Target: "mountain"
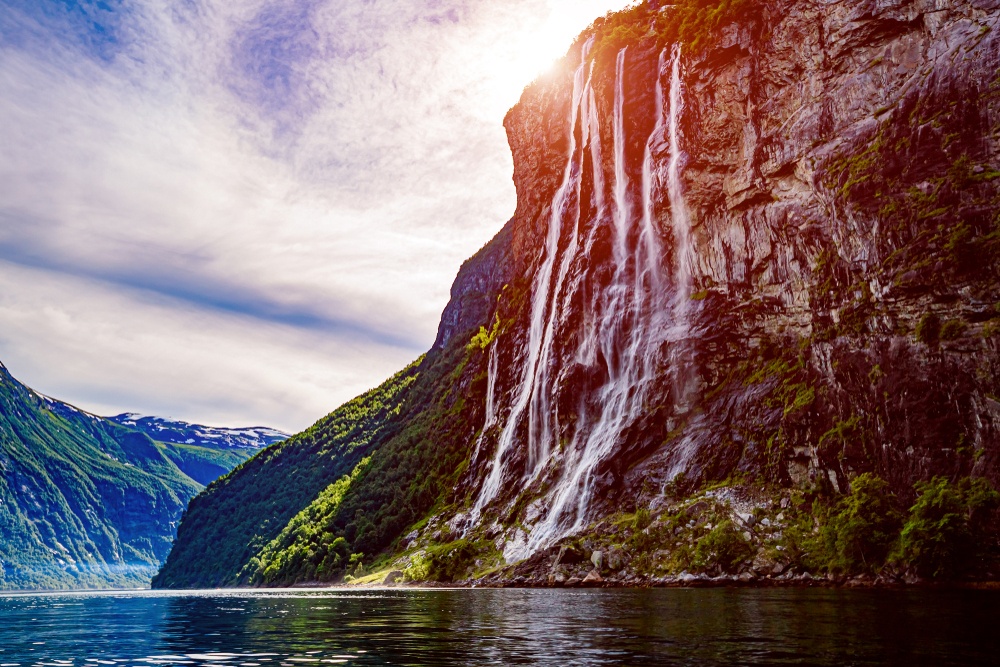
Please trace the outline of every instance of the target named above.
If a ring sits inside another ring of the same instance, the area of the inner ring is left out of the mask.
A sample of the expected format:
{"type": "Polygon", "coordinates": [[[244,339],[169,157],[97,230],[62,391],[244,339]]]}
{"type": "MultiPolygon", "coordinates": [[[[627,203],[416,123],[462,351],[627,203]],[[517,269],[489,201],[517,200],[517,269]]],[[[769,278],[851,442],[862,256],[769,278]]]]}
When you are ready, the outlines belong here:
{"type": "Polygon", "coordinates": [[[557,69],[530,85],[504,120],[514,159],[517,210],[498,236],[460,268],[432,350],[408,370],[406,388],[395,378],[216,483],[194,500],[154,587],[330,582],[374,570],[415,579],[535,583],[687,581],[696,578],[881,577],[880,581],[997,576],[1000,454],[1000,0],[679,0],[669,5],[649,1],[601,18],[582,34],[557,69]],[[205,544],[221,545],[231,557],[220,563],[205,555],[205,544]],[[232,524],[219,520],[237,506],[245,519],[232,524]],[[299,487],[296,478],[306,470],[323,472],[299,487]],[[255,493],[261,484],[282,491],[278,496],[255,493]]]}
{"type": "Polygon", "coordinates": [[[162,445],[165,453],[182,472],[202,485],[206,485],[233,469],[262,449],[288,438],[289,434],[266,427],[228,428],[207,426],[151,416],[144,416],[133,413],[125,413],[105,419],[143,433],[162,445]]]}
{"type": "Polygon", "coordinates": [[[168,553],[180,518],[189,500],[216,477],[233,469],[258,451],[252,447],[219,447],[214,439],[191,445],[152,440],[145,432],[102,418],[38,393],[20,383],[0,363],[0,585],[0,589],[49,589],[145,586],[168,553]]]}
{"type": "Polygon", "coordinates": [[[220,449],[262,449],[270,445],[288,438],[289,434],[266,427],[230,428],[214,427],[151,416],[145,416],[134,413],[125,413],[107,418],[108,420],[144,433],[153,439],[161,442],[190,445],[220,449]]]}

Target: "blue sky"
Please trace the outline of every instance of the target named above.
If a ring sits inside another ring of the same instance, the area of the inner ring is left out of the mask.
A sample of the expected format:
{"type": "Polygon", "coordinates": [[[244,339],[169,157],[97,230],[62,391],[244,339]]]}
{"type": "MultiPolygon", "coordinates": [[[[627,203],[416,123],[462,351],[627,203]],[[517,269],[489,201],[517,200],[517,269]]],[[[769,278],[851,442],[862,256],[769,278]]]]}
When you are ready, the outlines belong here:
{"type": "Polygon", "coordinates": [[[25,384],[100,414],[134,411],[223,425],[263,424],[298,431],[349,398],[378,383],[429,348],[458,265],[497,232],[515,208],[511,161],[501,120],[527,83],[566,50],[573,37],[595,17],[627,3],[613,0],[141,0],[0,0],[0,315],[0,360],[25,384]]]}

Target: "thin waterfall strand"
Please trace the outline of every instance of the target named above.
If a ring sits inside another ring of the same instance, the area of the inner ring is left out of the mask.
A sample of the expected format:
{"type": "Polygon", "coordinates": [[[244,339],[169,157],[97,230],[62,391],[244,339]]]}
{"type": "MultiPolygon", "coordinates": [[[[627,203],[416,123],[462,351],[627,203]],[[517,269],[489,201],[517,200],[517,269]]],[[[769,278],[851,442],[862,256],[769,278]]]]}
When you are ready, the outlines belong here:
{"type": "MultiPolygon", "coordinates": [[[[559,208],[560,214],[568,203],[574,203],[570,217],[570,238],[561,259],[556,281],[549,299],[548,316],[542,338],[541,351],[532,384],[531,400],[529,405],[528,446],[530,478],[534,479],[542,470],[552,452],[553,435],[557,430],[558,415],[553,414],[552,395],[554,394],[551,373],[558,323],[567,303],[560,302],[567,276],[580,248],[581,197],[584,166],[585,148],[599,143],[599,134],[591,142],[591,131],[600,126],[596,122],[596,105],[592,85],[594,65],[592,61],[580,105],[581,140],[579,161],[575,165],[573,175],[575,202],[567,198],[559,208]]],[[[567,221],[560,215],[563,226],[567,221]]]]}
{"type": "Polygon", "coordinates": [[[690,219],[683,191],[681,179],[682,163],[685,157],[680,145],[680,119],[683,108],[680,47],[676,46],[673,53],[671,73],[669,127],[670,155],[668,166],[668,194],[671,202],[672,222],[675,238],[675,282],[679,321],[686,325],[687,306],[690,300],[692,279],[693,250],[691,240],[690,219]]]}
{"type": "Polygon", "coordinates": [[[615,250],[616,260],[622,259],[625,253],[628,233],[629,214],[627,198],[628,179],[626,174],[625,153],[624,118],[624,65],[627,47],[619,51],[616,61],[616,73],[613,128],[615,180],[614,190],[616,239],[615,250]]]}
{"type": "Polygon", "coordinates": [[[495,341],[490,347],[487,369],[487,381],[484,424],[478,437],[470,460],[474,462],[478,460],[492,428],[496,425],[498,420],[496,412],[496,386],[498,374],[498,362],[500,346],[495,341]]]}
{"type": "MultiPolygon", "coordinates": [[[[644,266],[657,269],[643,277],[637,273],[636,290],[643,288],[640,280],[644,277],[651,281],[650,289],[656,294],[663,290],[663,276],[660,270],[660,259],[663,255],[663,248],[656,225],[654,215],[652,194],[659,177],[653,155],[654,148],[663,141],[666,122],[664,114],[662,77],[665,61],[666,49],[659,54],[655,87],[655,104],[656,124],[645,146],[642,175],[643,214],[640,235],[640,247],[645,251],[644,266]]],[[[675,108],[672,102],[671,109],[675,108]]]]}
{"type": "Polygon", "coordinates": [[[672,337],[676,343],[672,351],[672,365],[674,377],[674,400],[680,405],[686,405],[693,391],[688,339],[691,335],[690,310],[693,276],[694,251],[692,242],[690,217],[685,199],[681,175],[685,155],[681,147],[680,134],[680,120],[683,108],[681,69],[681,50],[679,44],[674,48],[672,60],[668,132],[669,130],[670,154],[667,171],[668,193],[671,205],[671,220],[674,234],[675,298],[673,311],[674,329],[672,337]]]}

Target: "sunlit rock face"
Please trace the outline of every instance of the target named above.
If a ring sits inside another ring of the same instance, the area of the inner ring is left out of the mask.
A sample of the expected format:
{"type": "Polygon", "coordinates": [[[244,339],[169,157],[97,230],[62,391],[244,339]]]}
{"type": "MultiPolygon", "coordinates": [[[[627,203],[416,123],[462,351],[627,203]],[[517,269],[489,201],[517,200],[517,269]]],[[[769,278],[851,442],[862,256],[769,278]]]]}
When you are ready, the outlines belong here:
{"type": "Polygon", "coordinates": [[[707,481],[733,479],[785,486],[825,486],[844,491],[854,474],[874,470],[905,496],[914,482],[938,474],[998,477],[997,395],[1000,207],[1000,1],[845,2],[773,0],[725,30],[721,42],[691,54],[649,36],[593,59],[594,41],[582,37],[559,70],[531,85],[506,119],[519,205],[498,246],[462,270],[437,345],[476,319],[487,334],[469,372],[487,373],[482,404],[469,412],[479,427],[456,497],[458,510],[441,517],[453,534],[503,536],[508,561],[527,557],[612,512],[654,504],[665,488],[690,489],[707,481]]]}
{"type": "Polygon", "coordinates": [[[912,505],[917,480],[974,475],[998,482],[1000,283],[1000,1],[891,2],[747,0],[732,21],[680,46],[671,41],[669,13],[694,4],[635,7],[612,17],[617,33],[598,26],[581,36],[557,69],[532,84],[506,118],[518,197],[516,213],[499,234],[460,268],[432,350],[406,370],[214,484],[191,504],[155,586],[265,585],[340,580],[361,556],[398,554],[392,566],[414,580],[492,576],[568,585],[605,561],[613,572],[680,574],[690,561],[679,558],[724,526],[748,551],[702,570],[787,573],[752,533],[756,495],[778,523],[786,510],[812,529],[811,499],[838,499],[860,472],[877,472],[902,508],[912,505]],[[499,573],[500,559],[519,564],[499,573]]]}

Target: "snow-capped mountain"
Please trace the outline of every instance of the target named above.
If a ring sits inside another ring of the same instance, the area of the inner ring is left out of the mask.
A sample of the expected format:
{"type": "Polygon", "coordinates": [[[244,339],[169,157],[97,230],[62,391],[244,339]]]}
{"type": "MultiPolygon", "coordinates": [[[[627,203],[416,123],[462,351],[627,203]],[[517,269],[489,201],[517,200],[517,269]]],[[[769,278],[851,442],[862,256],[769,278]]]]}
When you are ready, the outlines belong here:
{"type": "Polygon", "coordinates": [[[219,449],[260,449],[289,438],[289,434],[267,427],[228,428],[207,426],[152,416],[146,416],[133,413],[124,413],[106,419],[144,433],[156,441],[180,444],[194,445],[219,449]]]}

